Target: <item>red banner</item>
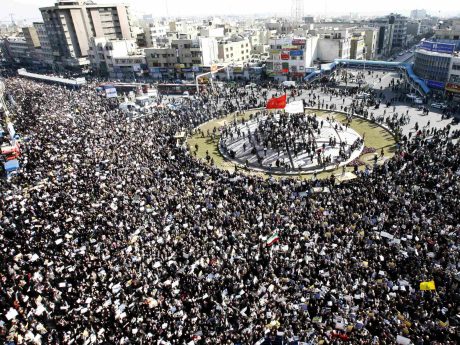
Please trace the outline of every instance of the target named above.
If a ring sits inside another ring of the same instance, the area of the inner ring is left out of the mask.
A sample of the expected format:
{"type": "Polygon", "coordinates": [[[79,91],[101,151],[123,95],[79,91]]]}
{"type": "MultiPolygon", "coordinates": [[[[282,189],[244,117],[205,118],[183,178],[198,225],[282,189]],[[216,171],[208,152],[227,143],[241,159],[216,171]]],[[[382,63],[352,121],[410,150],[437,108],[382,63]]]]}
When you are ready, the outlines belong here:
{"type": "Polygon", "coordinates": [[[273,98],[269,100],[268,100],[267,104],[266,109],[284,109],[286,106],[286,95],[284,95],[277,98],[273,98]]]}

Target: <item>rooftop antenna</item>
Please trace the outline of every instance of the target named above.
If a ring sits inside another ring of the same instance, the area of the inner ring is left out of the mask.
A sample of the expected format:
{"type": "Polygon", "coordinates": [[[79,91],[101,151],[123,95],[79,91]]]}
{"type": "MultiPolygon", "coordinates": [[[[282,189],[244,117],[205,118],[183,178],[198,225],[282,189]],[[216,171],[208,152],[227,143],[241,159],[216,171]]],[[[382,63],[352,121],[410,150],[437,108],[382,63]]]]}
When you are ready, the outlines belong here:
{"type": "Polygon", "coordinates": [[[293,22],[298,24],[301,23],[304,11],[304,1],[302,0],[292,0],[292,12],[291,14],[293,22]]]}
{"type": "Polygon", "coordinates": [[[15,26],[16,26],[16,24],[14,20],[14,14],[12,13],[8,14],[10,15],[12,25],[15,26]]]}

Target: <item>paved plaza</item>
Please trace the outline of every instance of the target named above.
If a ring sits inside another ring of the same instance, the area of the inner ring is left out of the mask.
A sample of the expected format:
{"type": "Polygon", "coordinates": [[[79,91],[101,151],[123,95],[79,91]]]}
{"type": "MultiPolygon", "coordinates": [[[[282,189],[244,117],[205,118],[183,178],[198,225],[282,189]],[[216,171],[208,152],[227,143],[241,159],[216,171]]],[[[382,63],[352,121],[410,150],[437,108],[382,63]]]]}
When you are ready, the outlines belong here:
{"type": "MultiPolygon", "coordinates": [[[[255,137],[260,125],[268,120],[269,116],[264,114],[257,116],[243,124],[232,127],[228,136],[222,138],[220,148],[226,158],[239,164],[244,164],[253,169],[272,172],[293,173],[305,172],[312,173],[335,168],[339,166],[345,165],[359,156],[363,148],[360,135],[354,130],[335,121],[332,116],[318,118],[319,126],[318,130],[303,131],[295,137],[295,146],[299,147],[304,143],[314,143],[315,150],[305,149],[295,150],[287,145],[277,149],[269,143],[266,147],[263,142],[258,142],[255,137]]],[[[281,117],[290,115],[277,113],[269,120],[278,126],[281,117]]]]}

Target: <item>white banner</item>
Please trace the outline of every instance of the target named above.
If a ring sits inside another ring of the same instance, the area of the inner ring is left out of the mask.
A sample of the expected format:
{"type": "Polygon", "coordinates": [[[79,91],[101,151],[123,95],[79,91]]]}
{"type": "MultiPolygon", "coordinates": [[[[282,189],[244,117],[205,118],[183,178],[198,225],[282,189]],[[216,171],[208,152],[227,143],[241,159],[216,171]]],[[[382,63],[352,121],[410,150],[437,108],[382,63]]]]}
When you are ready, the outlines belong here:
{"type": "Polygon", "coordinates": [[[285,110],[286,113],[292,114],[303,113],[304,111],[303,101],[301,100],[297,101],[295,101],[290,103],[286,105],[285,110]]]}

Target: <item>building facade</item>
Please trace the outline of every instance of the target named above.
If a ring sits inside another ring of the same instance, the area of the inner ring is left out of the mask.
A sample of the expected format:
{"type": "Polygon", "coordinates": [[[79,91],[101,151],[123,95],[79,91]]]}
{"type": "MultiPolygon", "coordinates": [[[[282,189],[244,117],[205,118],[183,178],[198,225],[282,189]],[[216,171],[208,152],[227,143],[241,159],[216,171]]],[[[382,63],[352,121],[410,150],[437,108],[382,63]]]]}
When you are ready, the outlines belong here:
{"type": "Polygon", "coordinates": [[[353,59],[362,60],[366,58],[366,53],[365,36],[365,32],[355,32],[351,40],[350,51],[350,58],[353,59]]]}
{"type": "Polygon", "coordinates": [[[428,86],[432,89],[444,91],[446,84],[449,80],[450,72],[457,67],[453,67],[453,60],[456,53],[454,44],[442,43],[431,41],[422,40],[422,41],[415,52],[414,67],[414,71],[419,78],[424,79],[428,86]]]}
{"type": "Polygon", "coordinates": [[[310,36],[308,37],[283,37],[270,39],[270,52],[268,60],[266,62],[266,68],[268,75],[279,81],[290,80],[295,80],[303,78],[313,65],[317,56],[318,36],[310,36]]]}
{"type": "Polygon", "coordinates": [[[106,38],[103,37],[99,38],[91,38],[90,43],[89,57],[92,70],[99,73],[101,76],[124,79],[134,79],[144,71],[147,70],[147,66],[145,56],[143,50],[139,49],[134,39],[110,41],[106,38]]]}
{"type": "Polygon", "coordinates": [[[40,45],[40,47],[37,53],[39,59],[41,63],[48,66],[48,67],[52,67],[54,59],[52,49],[48,35],[45,26],[43,22],[34,22],[33,25],[36,31],[40,45]]]}
{"type": "Polygon", "coordinates": [[[236,62],[247,62],[251,57],[251,53],[252,47],[249,38],[245,37],[233,37],[228,39],[219,41],[218,44],[218,57],[221,62],[229,63],[236,62]]]}
{"type": "Polygon", "coordinates": [[[408,18],[397,14],[390,14],[388,18],[389,24],[393,26],[392,35],[392,49],[397,48],[402,48],[406,47],[407,43],[407,26],[408,18]]]}
{"type": "Polygon", "coordinates": [[[379,30],[376,28],[364,28],[364,37],[366,53],[365,55],[365,59],[370,60],[374,60],[377,58],[378,52],[378,48],[379,30]]]}
{"type": "Polygon", "coordinates": [[[88,53],[89,55],[90,39],[93,37],[104,37],[110,40],[125,39],[132,39],[130,20],[130,16],[126,5],[111,5],[109,4],[99,5],[89,1],[79,0],[61,0],[53,6],[49,7],[40,8],[43,19],[50,41],[55,62],[59,65],[78,68],[89,64],[88,53]]]}
{"type": "Polygon", "coordinates": [[[3,42],[6,55],[6,58],[12,62],[20,64],[31,64],[33,60],[33,55],[29,47],[29,44],[24,37],[6,37],[3,42]]]}

